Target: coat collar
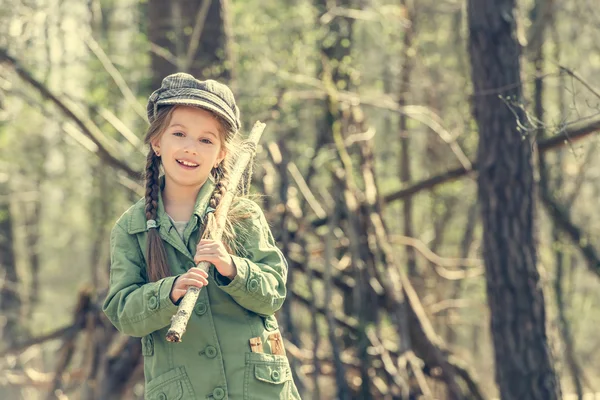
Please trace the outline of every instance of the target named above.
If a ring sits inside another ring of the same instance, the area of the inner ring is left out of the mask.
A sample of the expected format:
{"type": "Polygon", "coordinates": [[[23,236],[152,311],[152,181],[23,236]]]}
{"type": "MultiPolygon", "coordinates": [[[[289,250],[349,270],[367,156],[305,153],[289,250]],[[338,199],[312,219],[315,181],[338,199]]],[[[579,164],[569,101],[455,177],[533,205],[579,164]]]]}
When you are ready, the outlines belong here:
{"type": "MultiPolygon", "coordinates": [[[[203,185],[198,193],[194,209],[194,213],[201,221],[207,212],[214,211],[209,205],[209,202],[215,188],[215,183],[210,177],[203,185]]],[[[131,234],[147,231],[145,212],[145,198],[142,198],[134,205],[129,222],[129,226],[128,233],[131,234]]],[[[160,186],[160,190],[157,214],[157,225],[159,226],[163,225],[167,226],[170,224],[169,217],[164,208],[164,204],[162,198],[162,194],[165,183],[165,178],[164,175],[159,178],[160,186]]]]}

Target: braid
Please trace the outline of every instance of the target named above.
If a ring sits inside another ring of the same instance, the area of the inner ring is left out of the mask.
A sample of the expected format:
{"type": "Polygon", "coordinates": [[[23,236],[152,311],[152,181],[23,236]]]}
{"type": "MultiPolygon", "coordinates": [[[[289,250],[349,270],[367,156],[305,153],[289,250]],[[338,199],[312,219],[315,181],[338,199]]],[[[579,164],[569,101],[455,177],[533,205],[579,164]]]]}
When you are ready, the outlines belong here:
{"type": "MultiPolygon", "coordinates": [[[[146,253],[147,259],[147,273],[150,281],[157,281],[170,275],[171,273],[168,265],[165,247],[161,238],[158,232],[158,227],[148,228],[146,253]]],[[[147,221],[152,220],[156,220],[157,216],[159,195],[160,191],[159,182],[159,178],[160,158],[150,148],[147,158],[145,179],[146,183],[145,204],[145,213],[147,221]]]]}
{"type": "MultiPolygon", "coordinates": [[[[230,182],[229,171],[227,163],[223,161],[215,168],[213,168],[212,172],[215,179],[215,188],[209,202],[210,207],[216,210],[222,199],[226,193],[230,182]]],[[[223,242],[228,250],[228,251],[232,252],[234,248],[232,226],[228,218],[226,221],[227,225],[223,231],[223,242]]],[[[215,213],[207,213],[206,225],[205,223],[206,228],[204,232],[204,238],[209,237],[209,232],[214,230],[216,227],[216,218],[215,213]]]]}
{"type": "Polygon", "coordinates": [[[145,194],[145,214],[147,220],[155,220],[157,216],[159,187],[159,172],[160,158],[155,154],[153,150],[150,150],[147,157],[145,180],[146,189],[145,194]]]}
{"type": "Polygon", "coordinates": [[[218,206],[221,200],[227,191],[229,183],[229,172],[224,161],[215,168],[213,170],[215,176],[216,186],[209,203],[210,207],[217,209],[218,206]]]}

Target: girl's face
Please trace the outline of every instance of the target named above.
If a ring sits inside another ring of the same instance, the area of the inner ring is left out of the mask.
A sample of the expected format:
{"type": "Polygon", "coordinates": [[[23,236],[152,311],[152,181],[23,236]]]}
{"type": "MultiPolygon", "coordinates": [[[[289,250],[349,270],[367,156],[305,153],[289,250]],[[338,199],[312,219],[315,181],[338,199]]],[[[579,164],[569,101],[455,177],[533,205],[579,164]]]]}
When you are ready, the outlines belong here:
{"type": "Polygon", "coordinates": [[[199,108],[186,106],[179,106],[173,111],[171,119],[166,129],[159,138],[151,143],[155,153],[160,154],[165,173],[166,185],[174,189],[178,187],[189,189],[190,187],[199,188],[205,183],[209,176],[212,168],[218,165],[224,158],[226,153],[221,141],[220,129],[221,127],[219,123],[210,112],[199,108]]]}

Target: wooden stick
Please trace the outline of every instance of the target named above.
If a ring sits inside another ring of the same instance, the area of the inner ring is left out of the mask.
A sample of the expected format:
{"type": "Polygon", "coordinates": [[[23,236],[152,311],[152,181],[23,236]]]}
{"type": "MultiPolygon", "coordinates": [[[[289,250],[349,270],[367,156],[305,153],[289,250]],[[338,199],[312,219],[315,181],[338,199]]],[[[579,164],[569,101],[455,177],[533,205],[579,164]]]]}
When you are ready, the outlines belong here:
{"type": "MultiPolygon", "coordinates": [[[[230,182],[229,189],[221,200],[215,212],[216,224],[214,231],[208,231],[209,237],[213,240],[221,240],[226,220],[227,214],[232,202],[240,180],[251,158],[256,150],[256,146],[267,124],[257,121],[251,131],[242,148],[242,151],[234,166],[230,182]]],[[[181,342],[181,338],[186,329],[188,322],[200,293],[201,289],[196,287],[190,287],[187,291],[182,300],[176,314],[172,317],[171,326],[167,333],[166,338],[168,342],[181,342]]],[[[203,261],[198,264],[198,268],[200,268],[207,272],[211,265],[209,262],[203,261]]]]}

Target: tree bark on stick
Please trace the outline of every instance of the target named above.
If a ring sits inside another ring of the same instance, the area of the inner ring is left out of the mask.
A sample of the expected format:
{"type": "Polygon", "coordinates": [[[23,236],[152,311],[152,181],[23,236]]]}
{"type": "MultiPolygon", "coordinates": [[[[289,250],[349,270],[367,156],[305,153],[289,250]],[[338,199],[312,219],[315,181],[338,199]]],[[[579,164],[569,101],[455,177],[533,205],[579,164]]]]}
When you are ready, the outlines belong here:
{"type": "MultiPolygon", "coordinates": [[[[201,290],[200,288],[190,287],[184,296],[181,302],[177,312],[172,319],[171,326],[166,335],[167,342],[180,342],[201,290]]],[[[248,138],[244,143],[241,153],[235,163],[231,177],[232,188],[237,188],[240,181],[252,157],[256,150],[256,146],[261,137],[266,125],[258,120],[252,129],[248,138]]],[[[225,225],[227,214],[235,194],[232,190],[227,190],[215,212],[216,222],[215,230],[206,232],[212,240],[220,240],[222,236],[225,225]]],[[[211,264],[203,260],[197,267],[207,271],[211,264]]]]}

